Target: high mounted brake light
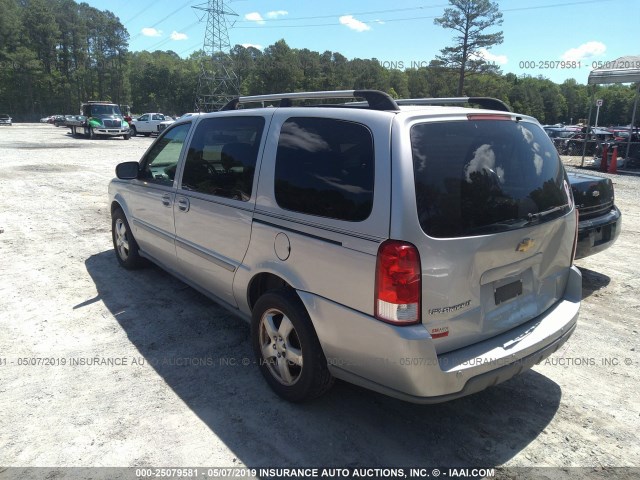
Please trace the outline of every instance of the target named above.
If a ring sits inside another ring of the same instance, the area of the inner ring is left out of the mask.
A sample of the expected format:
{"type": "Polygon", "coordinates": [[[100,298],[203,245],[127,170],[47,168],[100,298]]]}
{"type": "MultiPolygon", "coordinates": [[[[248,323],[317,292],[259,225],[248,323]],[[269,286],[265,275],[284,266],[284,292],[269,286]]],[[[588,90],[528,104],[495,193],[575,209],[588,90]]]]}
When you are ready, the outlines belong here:
{"type": "Polygon", "coordinates": [[[468,114],[467,116],[468,120],[505,120],[509,121],[514,119],[511,115],[497,114],[468,114]]]}
{"type": "Polygon", "coordinates": [[[410,325],[420,323],[421,319],[421,267],[419,255],[417,248],[411,244],[394,240],[388,240],[380,245],[377,257],[375,293],[375,316],[380,320],[397,325],[410,325]]]}

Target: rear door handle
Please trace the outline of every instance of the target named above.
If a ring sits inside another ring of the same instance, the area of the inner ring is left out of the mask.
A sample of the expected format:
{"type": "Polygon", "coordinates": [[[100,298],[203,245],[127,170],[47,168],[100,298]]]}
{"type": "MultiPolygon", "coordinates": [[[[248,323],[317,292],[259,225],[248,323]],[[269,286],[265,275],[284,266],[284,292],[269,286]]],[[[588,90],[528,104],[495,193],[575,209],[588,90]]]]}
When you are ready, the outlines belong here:
{"type": "Polygon", "coordinates": [[[190,207],[190,203],[188,199],[185,197],[179,197],[177,201],[178,206],[179,210],[183,211],[184,212],[188,212],[190,207]]]}
{"type": "Polygon", "coordinates": [[[171,197],[168,195],[163,195],[162,200],[162,204],[165,206],[169,207],[171,204],[171,197]]]}

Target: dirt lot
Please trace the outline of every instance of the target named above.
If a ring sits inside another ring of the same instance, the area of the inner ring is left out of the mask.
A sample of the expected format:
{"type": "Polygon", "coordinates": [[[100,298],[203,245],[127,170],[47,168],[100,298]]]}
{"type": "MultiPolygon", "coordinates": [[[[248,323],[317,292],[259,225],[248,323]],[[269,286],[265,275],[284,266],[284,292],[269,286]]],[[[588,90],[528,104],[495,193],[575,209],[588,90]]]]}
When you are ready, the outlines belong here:
{"type": "Polygon", "coordinates": [[[578,329],[561,351],[529,372],[474,396],[435,406],[412,405],[339,382],[328,395],[310,404],[292,405],[275,398],[252,363],[247,326],[198,293],[155,267],[129,273],[117,265],[111,242],[106,188],[118,162],[138,159],[153,139],[146,138],[98,140],[74,139],[62,127],[18,124],[0,132],[0,466],[259,466],[510,467],[596,467],[588,472],[632,476],[639,471],[600,472],[601,467],[638,467],[640,463],[639,301],[640,176],[615,176],[616,201],[623,214],[623,230],[616,245],[604,253],[577,262],[582,271],[584,299],[578,329]]]}

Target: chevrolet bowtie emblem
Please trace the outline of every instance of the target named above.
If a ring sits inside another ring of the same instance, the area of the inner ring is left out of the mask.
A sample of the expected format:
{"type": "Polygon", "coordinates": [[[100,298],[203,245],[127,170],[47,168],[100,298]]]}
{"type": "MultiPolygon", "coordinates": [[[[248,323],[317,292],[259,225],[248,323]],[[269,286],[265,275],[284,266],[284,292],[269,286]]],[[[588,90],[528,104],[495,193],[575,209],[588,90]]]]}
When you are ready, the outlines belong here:
{"type": "Polygon", "coordinates": [[[521,252],[525,252],[529,250],[534,244],[534,240],[529,238],[525,238],[520,242],[516,248],[516,251],[521,252]]]}

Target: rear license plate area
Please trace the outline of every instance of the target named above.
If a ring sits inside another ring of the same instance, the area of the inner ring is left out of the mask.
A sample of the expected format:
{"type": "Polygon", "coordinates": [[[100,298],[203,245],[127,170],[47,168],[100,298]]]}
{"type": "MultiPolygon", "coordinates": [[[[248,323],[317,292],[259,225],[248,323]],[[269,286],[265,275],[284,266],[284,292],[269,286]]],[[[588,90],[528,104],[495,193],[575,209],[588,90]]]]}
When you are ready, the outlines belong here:
{"type": "Polygon", "coordinates": [[[611,235],[612,225],[607,225],[596,230],[594,241],[594,246],[596,246],[607,242],[611,240],[611,235]]]}
{"type": "Polygon", "coordinates": [[[498,305],[506,301],[516,297],[523,293],[523,284],[521,279],[516,281],[499,287],[494,290],[494,294],[495,304],[498,305]]]}

